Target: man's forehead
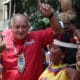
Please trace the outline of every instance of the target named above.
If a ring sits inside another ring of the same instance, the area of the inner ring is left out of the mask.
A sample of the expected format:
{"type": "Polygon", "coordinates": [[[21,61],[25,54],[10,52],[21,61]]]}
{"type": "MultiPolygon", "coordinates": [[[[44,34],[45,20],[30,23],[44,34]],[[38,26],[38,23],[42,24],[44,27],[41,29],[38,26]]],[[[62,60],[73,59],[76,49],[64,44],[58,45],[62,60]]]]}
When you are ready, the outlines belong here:
{"type": "Polygon", "coordinates": [[[15,15],[12,20],[13,24],[15,23],[19,23],[17,22],[22,23],[27,23],[28,22],[27,18],[28,17],[23,15],[17,14],[19,15],[15,15]]]}
{"type": "Polygon", "coordinates": [[[19,14],[18,14],[14,16],[13,17],[14,21],[15,19],[19,19],[22,20],[20,19],[27,20],[27,16],[19,14]]]}

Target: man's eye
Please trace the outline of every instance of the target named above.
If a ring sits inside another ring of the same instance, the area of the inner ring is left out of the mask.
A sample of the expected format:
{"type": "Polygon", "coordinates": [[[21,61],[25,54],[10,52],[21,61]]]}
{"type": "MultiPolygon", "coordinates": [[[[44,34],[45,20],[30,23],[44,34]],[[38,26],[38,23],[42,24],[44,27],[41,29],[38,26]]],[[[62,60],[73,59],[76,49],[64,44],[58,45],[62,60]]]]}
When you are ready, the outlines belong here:
{"type": "Polygon", "coordinates": [[[28,28],[26,26],[22,26],[23,29],[28,28]]]}
{"type": "Polygon", "coordinates": [[[20,28],[20,26],[15,26],[16,29],[20,28]]]}
{"type": "Polygon", "coordinates": [[[26,29],[28,27],[24,25],[18,26],[19,25],[15,26],[16,29],[20,29],[18,28],[22,29],[26,29]]]}

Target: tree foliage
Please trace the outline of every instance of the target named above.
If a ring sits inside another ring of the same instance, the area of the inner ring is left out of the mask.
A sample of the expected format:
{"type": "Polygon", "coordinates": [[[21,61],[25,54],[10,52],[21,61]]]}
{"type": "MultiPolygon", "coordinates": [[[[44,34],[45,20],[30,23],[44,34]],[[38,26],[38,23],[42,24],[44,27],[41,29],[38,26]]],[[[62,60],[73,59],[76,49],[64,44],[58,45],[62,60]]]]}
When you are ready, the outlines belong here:
{"type": "MultiPolygon", "coordinates": [[[[42,16],[41,15],[38,8],[37,1],[38,0],[15,0],[18,6],[16,10],[17,11],[21,11],[27,13],[29,17],[29,20],[31,24],[31,27],[32,25],[35,30],[41,29],[45,29],[44,28],[49,25],[48,20],[42,16]],[[45,21],[46,21],[46,22],[45,23],[45,21]]],[[[79,27],[80,26],[79,22],[80,23],[80,0],[73,0],[73,6],[74,8],[77,12],[77,14],[79,17],[77,17],[74,23],[77,24],[75,25],[79,27]]],[[[60,5],[59,0],[41,0],[44,2],[49,4],[53,7],[56,12],[58,11],[58,13],[60,9],[60,5]]]]}

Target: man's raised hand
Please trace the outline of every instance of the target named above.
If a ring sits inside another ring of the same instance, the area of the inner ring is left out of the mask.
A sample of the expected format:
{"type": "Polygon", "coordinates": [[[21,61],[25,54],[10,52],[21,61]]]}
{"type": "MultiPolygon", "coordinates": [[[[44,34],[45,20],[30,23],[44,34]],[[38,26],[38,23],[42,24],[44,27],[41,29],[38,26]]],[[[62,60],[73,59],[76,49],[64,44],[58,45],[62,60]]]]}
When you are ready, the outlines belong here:
{"type": "Polygon", "coordinates": [[[40,11],[43,16],[47,17],[51,16],[52,12],[53,14],[53,9],[52,8],[49,4],[43,3],[41,3],[41,0],[38,0],[38,4],[39,8],[40,11]]]}

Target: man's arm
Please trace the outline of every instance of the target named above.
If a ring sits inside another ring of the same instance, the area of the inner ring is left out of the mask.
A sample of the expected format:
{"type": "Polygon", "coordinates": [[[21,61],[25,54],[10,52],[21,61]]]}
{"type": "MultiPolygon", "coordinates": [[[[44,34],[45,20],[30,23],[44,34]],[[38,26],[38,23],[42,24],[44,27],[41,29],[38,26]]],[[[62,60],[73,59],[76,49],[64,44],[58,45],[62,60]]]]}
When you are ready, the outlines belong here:
{"type": "Polygon", "coordinates": [[[59,23],[54,16],[54,11],[51,6],[47,4],[41,3],[41,0],[38,0],[38,3],[41,14],[49,19],[50,25],[50,26],[55,32],[56,33],[61,33],[62,29],[59,24],[59,23]]]}

